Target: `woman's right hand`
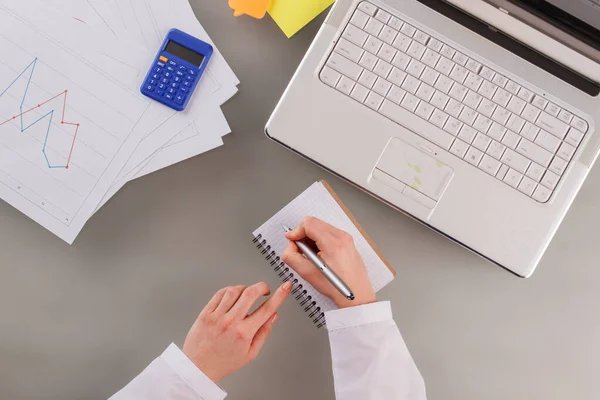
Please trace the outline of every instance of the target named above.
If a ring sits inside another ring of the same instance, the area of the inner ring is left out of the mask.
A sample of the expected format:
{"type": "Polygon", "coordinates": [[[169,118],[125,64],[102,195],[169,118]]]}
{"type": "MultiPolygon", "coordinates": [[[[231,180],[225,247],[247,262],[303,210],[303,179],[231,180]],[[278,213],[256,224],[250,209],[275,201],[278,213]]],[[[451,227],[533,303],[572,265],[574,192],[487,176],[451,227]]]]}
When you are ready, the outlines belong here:
{"type": "Polygon", "coordinates": [[[286,238],[291,241],[282,256],[283,261],[320,292],[332,299],[338,307],[343,308],[376,302],[376,297],[373,289],[364,263],[355,246],[351,235],[332,226],[323,221],[313,217],[306,217],[296,229],[287,233],[286,238]],[[320,251],[318,254],[333,271],[348,285],[355,295],[355,299],[351,301],[345,298],[327,279],[317,268],[314,264],[303,256],[294,242],[307,238],[315,242],[320,251]]]}

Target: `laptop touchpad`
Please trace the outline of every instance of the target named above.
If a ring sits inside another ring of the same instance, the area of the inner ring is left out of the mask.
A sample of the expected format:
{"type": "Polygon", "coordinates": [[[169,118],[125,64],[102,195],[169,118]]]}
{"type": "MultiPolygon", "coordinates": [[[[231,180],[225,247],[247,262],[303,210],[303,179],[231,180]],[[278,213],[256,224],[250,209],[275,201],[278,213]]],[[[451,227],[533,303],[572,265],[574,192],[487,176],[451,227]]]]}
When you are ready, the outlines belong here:
{"type": "Polygon", "coordinates": [[[372,178],[400,192],[404,195],[423,205],[428,208],[434,209],[454,175],[453,169],[438,160],[434,156],[414,147],[399,139],[393,138],[389,142],[373,172],[372,178]]]}

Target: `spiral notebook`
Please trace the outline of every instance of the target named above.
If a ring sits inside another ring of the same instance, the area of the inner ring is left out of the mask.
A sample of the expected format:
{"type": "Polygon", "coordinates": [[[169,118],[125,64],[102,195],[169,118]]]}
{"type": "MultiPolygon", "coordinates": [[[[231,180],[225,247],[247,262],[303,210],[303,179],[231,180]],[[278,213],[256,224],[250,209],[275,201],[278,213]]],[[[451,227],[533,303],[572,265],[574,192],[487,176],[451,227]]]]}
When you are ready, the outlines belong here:
{"type": "Polygon", "coordinates": [[[298,226],[304,217],[313,216],[349,233],[353,236],[357,248],[365,263],[372,286],[376,292],[388,284],[394,279],[395,271],[381,254],[346,207],[325,181],[320,181],[312,185],[254,232],[254,242],[277,274],[284,282],[289,280],[293,282],[292,296],[297,300],[312,321],[319,329],[325,325],[324,313],[337,308],[332,300],[316,291],[311,285],[296,274],[292,269],[282,262],[280,257],[288,243],[281,226],[282,223],[292,227],[298,226]]]}

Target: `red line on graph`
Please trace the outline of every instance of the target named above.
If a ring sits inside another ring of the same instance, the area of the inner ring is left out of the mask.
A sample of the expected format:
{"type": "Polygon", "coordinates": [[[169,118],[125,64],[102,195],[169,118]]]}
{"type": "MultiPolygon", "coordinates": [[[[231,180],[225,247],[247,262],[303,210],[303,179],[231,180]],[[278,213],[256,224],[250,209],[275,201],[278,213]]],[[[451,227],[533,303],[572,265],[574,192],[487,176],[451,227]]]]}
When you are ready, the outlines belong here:
{"type": "Polygon", "coordinates": [[[85,24],[87,23],[83,20],[79,18],[75,17],[72,18],[74,19],[85,24]]]}

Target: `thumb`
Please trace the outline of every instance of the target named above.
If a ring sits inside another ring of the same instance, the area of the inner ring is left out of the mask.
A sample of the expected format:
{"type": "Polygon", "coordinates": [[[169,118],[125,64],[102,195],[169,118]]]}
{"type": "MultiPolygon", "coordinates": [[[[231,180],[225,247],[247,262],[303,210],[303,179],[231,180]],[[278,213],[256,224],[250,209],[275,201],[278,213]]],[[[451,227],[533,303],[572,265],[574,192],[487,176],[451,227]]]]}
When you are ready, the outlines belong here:
{"type": "Polygon", "coordinates": [[[278,314],[276,313],[269,320],[262,325],[255,335],[250,348],[250,356],[253,360],[256,358],[266,342],[272,331],[273,326],[278,318],[278,314]]]}

